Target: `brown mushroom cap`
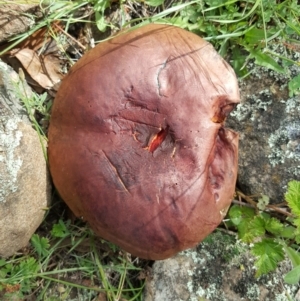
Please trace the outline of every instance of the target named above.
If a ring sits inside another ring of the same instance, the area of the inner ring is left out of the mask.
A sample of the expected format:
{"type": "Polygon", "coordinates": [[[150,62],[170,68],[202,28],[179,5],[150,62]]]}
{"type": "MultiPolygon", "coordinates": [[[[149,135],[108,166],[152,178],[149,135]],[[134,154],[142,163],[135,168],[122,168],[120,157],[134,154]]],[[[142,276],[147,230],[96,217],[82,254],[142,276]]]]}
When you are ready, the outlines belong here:
{"type": "Polygon", "coordinates": [[[49,164],[54,183],[60,194],[76,216],[84,218],[98,235],[120,246],[134,255],[148,259],[164,259],[184,249],[194,246],[215,229],[226,213],[234,193],[237,171],[238,134],[224,128],[224,120],[239,100],[238,84],[233,70],[218,54],[210,44],[196,35],[176,27],[152,24],[137,29],[100,44],[86,54],[77,62],[63,81],[54,102],[49,131],[49,164]]]}

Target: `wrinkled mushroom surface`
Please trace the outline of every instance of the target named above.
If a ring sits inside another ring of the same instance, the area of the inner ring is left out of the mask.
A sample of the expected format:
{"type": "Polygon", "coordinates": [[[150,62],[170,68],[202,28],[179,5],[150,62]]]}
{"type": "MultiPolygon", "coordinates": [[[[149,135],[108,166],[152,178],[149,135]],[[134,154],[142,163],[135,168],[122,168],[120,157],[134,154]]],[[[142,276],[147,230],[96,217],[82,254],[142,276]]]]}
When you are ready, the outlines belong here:
{"type": "Polygon", "coordinates": [[[238,134],[224,128],[225,118],[239,101],[239,92],[236,77],[233,70],[218,54],[208,42],[193,34],[176,27],[151,24],[101,43],[90,51],[77,62],[63,81],[54,103],[49,130],[49,164],[54,183],[60,194],[76,216],[86,219],[98,235],[120,246],[134,255],[148,259],[164,259],[184,249],[194,246],[216,228],[223,218],[233,197],[237,173],[238,134]]]}

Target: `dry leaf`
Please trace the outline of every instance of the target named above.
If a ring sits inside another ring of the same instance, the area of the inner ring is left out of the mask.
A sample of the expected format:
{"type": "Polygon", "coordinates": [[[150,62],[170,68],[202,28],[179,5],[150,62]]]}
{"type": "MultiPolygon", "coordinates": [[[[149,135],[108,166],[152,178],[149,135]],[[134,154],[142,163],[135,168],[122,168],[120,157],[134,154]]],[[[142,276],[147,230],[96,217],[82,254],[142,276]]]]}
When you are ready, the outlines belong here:
{"type": "Polygon", "coordinates": [[[53,54],[48,54],[46,55],[42,55],[40,58],[41,62],[43,63],[48,76],[49,76],[53,83],[53,85],[57,84],[63,77],[63,76],[60,71],[61,69],[60,62],[61,62],[58,58],[58,57],[53,54]]]}
{"type": "Polygon", "coordinates": [[[102,293],[98,293],[100,294],[94,299],[92,300],[95,301],[107,301],[106,294],[101,292],[102,293]]]}
{"type": "Polygon", "coordinates": [[[58,61],[52,59],[47,56],[45,57],[41,56],[39,57],[33,50],[26,48],[27,49],[22,49],[18,51],[13,54],[20,62],[32,79],[36,82],[42,87],[46,89],[50,89],[54,85],[59,82],[62,76],[59,72],[59,65],[58,61]]]}
{"type": "Polygon", "coordinates": [[[41,48],[48,43],[51,39],[51,34],[49,33],[55,34],[59,31],[58,30],[54,25],[59,25],[60,23],[59,21],[55,21],[51,24],[51,28],[45,26],[39,29],[33,33],[16,47],[20,48],[18,49],[23,49],[28,48],[36,51],[41,48]]]}

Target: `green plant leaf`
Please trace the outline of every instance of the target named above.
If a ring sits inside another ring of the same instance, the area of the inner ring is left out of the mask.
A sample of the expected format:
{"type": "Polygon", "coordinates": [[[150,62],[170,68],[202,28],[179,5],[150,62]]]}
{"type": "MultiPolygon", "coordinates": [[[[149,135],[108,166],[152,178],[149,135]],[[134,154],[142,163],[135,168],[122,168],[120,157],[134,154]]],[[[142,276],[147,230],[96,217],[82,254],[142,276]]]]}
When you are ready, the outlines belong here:
{"type": "Polygon", "coordinates": [[[248,71],[244,65],[245,65],[246,58],[247,56],[242,51],[240,47],[236,46],[232,48],[232,65],[235,71],[239,77],[245,76],[248,72],[248,71]]]}
{"type": "Polygon", "coordinates": [[[95,19],[97,27],[101,32],[104,32],[106,30],[107,24],[106,20],[105,19],[105,9],[110,6],[110,1],[108,0],[95,0],[93,8],[95,13],[95,19]]]}
{"type": "Polygon", "coordinates": [[[6,261],[4,259],[0,258],[0,267],[4,266],[6,263],[6,261]]]}
{"type": "Polygon", "coordinates": [[[252,58],[254,58],[256,63],[257,64],[261,66],[266,67],[279,73],[284,73],[285,71],[285,69],[278,64],[273,58],[265,53],[264,53],[259,49],[252,49],[249,47],[245,47],[250,53],[252,58]]]}
{"type": "Polygon", "coordinates": [[[67,227],[70,223],[68,220],[67,225],[61,220],[60,219],[58,224],[54,224],[52,229],[51,232],[52,236],[58,238],[62,238],[67,236],[71,233],[70,232],[67,227]]]}
{"type": "Polygon", "coordinates": [[[95,14],[96,23],[97,27],[99,30],[99,31],[103,32],[105,31],[107,26],[107,22],[105,20],[104,14],[101,12],[96,11],[95,14]]]}
{"type": "Polygon", "coordinates": [[[300,74],[295,77],[288,83],[289,95],[291,97],[300,93],[300,74]]]}
{"type": "Polygon", "coordinates": [[[145,1],[147,5],[156,7],[157,6],[162,5],[164,2],[164,0],[149,0],[145,1]]]}
{"type": "Polygon", "coordinates": [[[262,211],[265,210],[266,207],[269,203],[269,197],[266,195],[262,195],[261,198],[258,199],[258,201],[257,205],[258,209],[262,211]]]}
{"type": "Polygon", "coordinates": [[[0,279],[2,279],[6,278],[6,276],[8,272],[5,268],[1,268],[3,269],[0,269],[0,279]]]}
{"type": "Polygon", "coordinates": [[[26,293],[30,292],[33,286],[36,286],[36,282],[34,280],[32,283],[31,279],[34,278],[39,269],[39,265],[35,258],[31,257],[30,256],[29,258],[22,260],[19,265],[13,267],[11,271],[11,276],[12,283],[21,283],[21,292],[26,293]]]}
{"type": "Polygon", "coordinates": [[[264,233],[265,235],[265,220],[260,216],[256,216],[250,221],[249,226],[249,231],[250,235],[252,238],[262,236],[264,233]]]}
{"type": "Polygon", "coordinates": [[[282,261],[284,258],[284,254],[283,247],[272,239],[268,238],[263,238],[261,242],[255,243],[251,251],[253,255],[257,256],[257,261],[256,259],[255,265],[257,268],[256,277],[258,277],[264,274],[266,274],[276,269],[278,262],[282,261]]]}
{"type": "Polygon", "coordinates": [[[239,225],[243,220],[247,219],[251,219],[255,216],[255,212],[254,209],[242,206],[234,205],[230,208],[229,212],[229,216],[231,220],[235,225],[239,225]]]}
{"type": "Polygon", "coordinates": [[[253,238],[253,232],[249,232],[250,226],[250,221],[254,218],[255,214],[255,213],[254,209],[242,206],[234,205],[230,208],[229,212],[229,216],[232,223],[236,226],[238,230],[239,238],[246,242],[251,242],[253,238]]]}
{"type": "Polygon", "coordinates": [[[279,235],[284,238],[293,239],[295,236],[295,227],[291,226],[284,226],[281,230],[279,235]]]}
{"type": "Polygon", "coordinates": [[[293,267],[300,266],[300,253],[295,250],[292,248],[284,244],[283,246],[286,253],[290,260],[291,260],[293,267]]]}
{"type": "MultiPolygon", "coordinates": [[[[259,0],[255,0],[254,4],[251,8],[251,9],[247,14],[243,14],[241,18],[237,19],[233,19],[232,17],[229,19],[224,19],[219,17],[216,19],[215,20],[216,16],[212,16],[210,19],[211,21],[225,24],[236,23],[248,18],[249,17],[252,15],[260,4],[260,2],[259,0]]],[[[219,1],[223,3],[219,5],[219,6],[223,6],[224,5],[223,1],[219,1]]],[[[216,7],[209,8],[209,10],[213,9],[218,7],[218,6],[214,6],[216,7]]],[[[208,10],[207,8],[206,10],[208,10]]]]}
{"type": "Polygon", "coordinates": [[[291,209],[292,213],[299,217],[300,217],[300,181],[293,180],[288,183],[288,189],[286,195],[285,193],[285,198],[288,204],[291,209]]]}
{"type": "Polygon", "coordinates": [[[265,39],[265,33],[263,29],[260,29],[253,27],[245,33],[245,41],[249,44],[255,44],[259,43],[265,39]]]}
{"type": "Polygon", "coordinates": [[[36,273],[38,270],[39,266],[35,258],[31,257],[30,257],[25,260],[20,262],[20,271],[21,269],[24,276],[29,276],[36,273]]]}
{"type": "Polygon", "coordinates": [[[286,30],[288,34],[292,34],[297,33],[299,35],[300,33],[299,26],[299,22],[298,20],[297,24],[293,24],[293,23],[286,19],[282,16],[278,14],[278,16],[284,20],[287,26],[286,25],[286,30]]]}
{"type": "Polygon", "coordinates": [[[284,276],[284,281],[288,284],[294,285],[299,283],[300,279],[300,265],[294,268],[284,276]]]}
{"type": "Polygon", "coordinates": [[[283,225],[278,219],[274,218],[269,218],[271,219],[265,220],[265,229],[269,232],[275,235],[280,235],[282,233],[283,225]]]}
{"type": "Polygon", "coordinates": [[[275,28],[270,29],[266,32],[264,29],[260,29],[253,26],[245,33],[245,42],[250,45],[255,45],[257,44],[261,46],[261,47],[265,47],[266,40],[267,38],[267,42],[273,39],[281,33],[275,28]]]}
{"type": "Polygon", "coordinates": [[[35,249],[39,256],[47,256],[49,252],[49,250],[48,250],[50,246],[49,241],[47,238],[43,237],[41,237],[37,234],[33,234],[33,235],[31,238],[31,242],[34,248],[35,249]]]}
{"type": "MultiPolygon", "coordinates": [[[[294,231],[295,239],[296,243],[300,245],[300,227],[297,227],[294,231]]],[[[300,219],[296,219],[295,221],[300,221],[300,219]]]]}

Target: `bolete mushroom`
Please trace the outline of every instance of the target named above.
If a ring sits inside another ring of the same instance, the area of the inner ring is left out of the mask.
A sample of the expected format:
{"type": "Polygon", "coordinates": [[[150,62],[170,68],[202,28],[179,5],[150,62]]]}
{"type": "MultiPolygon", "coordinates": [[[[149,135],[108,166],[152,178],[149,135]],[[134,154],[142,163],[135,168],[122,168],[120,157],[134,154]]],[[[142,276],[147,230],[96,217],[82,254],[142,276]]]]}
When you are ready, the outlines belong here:
{"type": "Polygon", "coordinates": [[[237,171],[238,134],[223,127],[226,117],[239,101],[239,89],[234,71],[218,54],[210,44],[194,34],[173,26],[151,24],[118,36],[100,44],[83,56],[73,67],[63,81],[54,102],[49,131],[49,164],[54,183],[61,196],[76,216],[86,219],[96,234],[116,244],[136,256],[154,260],[167,258],[180,251],[194,246],[215,229],[222,220],[230,204],[234,193],[237,171]]]}

